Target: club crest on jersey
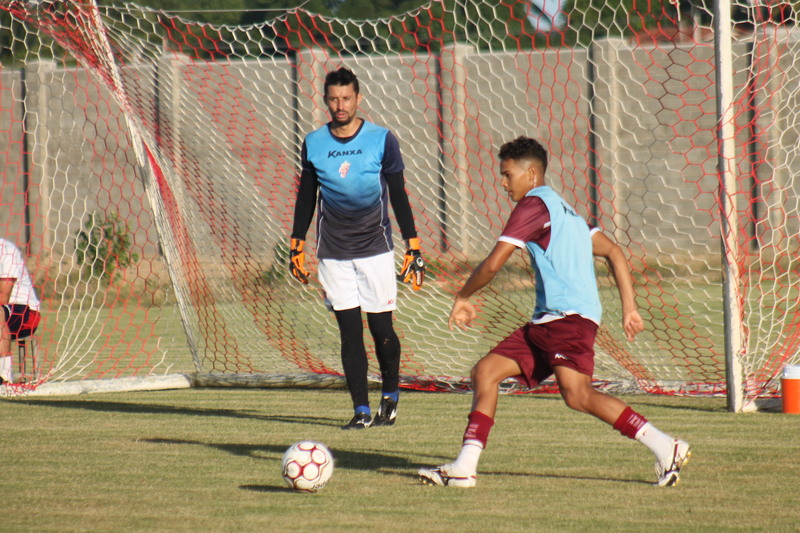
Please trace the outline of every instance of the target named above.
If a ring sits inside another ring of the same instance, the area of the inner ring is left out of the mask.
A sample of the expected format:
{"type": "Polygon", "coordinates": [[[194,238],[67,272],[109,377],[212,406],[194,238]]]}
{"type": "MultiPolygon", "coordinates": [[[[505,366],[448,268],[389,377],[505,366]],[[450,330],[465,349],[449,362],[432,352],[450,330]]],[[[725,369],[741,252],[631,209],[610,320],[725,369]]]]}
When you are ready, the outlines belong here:
{"type": "Polygon", "coordinates": [[[339,174],[340,178],[344,179],[346,176],[350,168],[350,164],[347,160],[340,165],[339,170],[339,174]]]}

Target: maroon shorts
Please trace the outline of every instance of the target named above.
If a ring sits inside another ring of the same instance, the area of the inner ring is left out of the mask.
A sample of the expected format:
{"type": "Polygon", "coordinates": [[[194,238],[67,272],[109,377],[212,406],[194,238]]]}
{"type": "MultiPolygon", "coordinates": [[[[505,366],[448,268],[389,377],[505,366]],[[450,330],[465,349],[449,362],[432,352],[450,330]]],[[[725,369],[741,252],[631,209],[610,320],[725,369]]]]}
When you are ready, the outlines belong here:
{"type": "Polygon", "coordinates": [[[518,378],[529,388],[534,387],[553,374],[555,366],[566,366],[591,377],[593,373],[594,363],[594,344],[598,326],[592,321],[577,315],[569,315],[563,318],[540,324],[529,323],[518,329],[489,352],[513,359],[523,371],[518,378]]]}

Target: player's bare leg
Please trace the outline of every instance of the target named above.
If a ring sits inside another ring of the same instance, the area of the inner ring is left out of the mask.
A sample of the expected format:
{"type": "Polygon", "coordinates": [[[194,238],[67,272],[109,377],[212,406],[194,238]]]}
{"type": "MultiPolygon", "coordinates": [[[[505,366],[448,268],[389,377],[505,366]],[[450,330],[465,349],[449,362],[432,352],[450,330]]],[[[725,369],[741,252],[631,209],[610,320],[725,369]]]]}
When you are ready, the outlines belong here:
{"type": "Polygon", "coordinates": [[[503,356],[491,353],[484,357],[472,368],[471,375],[473,390],[472,410],[469,415],[469,422],[464,434],[462,446],[458,456],[453,463],[430,469],[420,469],[418,473],[422,481],[427,484],[463,487],[475,487],[477,465],[482,451],[485,447],[489,432],[494,423],[498,399],[500,383],[506,379],[520,374],[521,370],[516,362],[503,356]]]}
{"type": "Polygon", "coordinates": [[[681,469],[691,455],[688,443],[663,433],[619,399],[596,390],[591,383],[591,377],[568,367],[556,366],[555,373],[561,394],[568,407],[578,411],[590,414],[614,427],[623,435],[640,442],[648,447],[656,457],[655,467],[658,479],[657,485],[670,486],[678,483],[681,469]]]}
{"type": "MultiPolygon", "coordinates": [[[[4,317],[0,317],[4,319],[0,324],[0,384],[13,382],[11,343],[11,333],[4,317]]],[[[0,312],[8,312],[3,309],[0,312]]]]}
{"type": "Polygon", "coordinates": [[[511,377],[519,375],[522,371],[516,361],[494,353],[490,353],[482,358],[473,368],[471,372],[471,378],[473,386],[473,399],[469,422],[464,434],[462,448],[457,459],[452,465],[459,470],[474,474],[482,451],[486,446],[489,431],[493,425],[498,401],[500,383],[511,377]]]}
{"type": "Polygon", "coordinates": [[[478,361],[471,371],[471,380],[473,387],[473,394],[472,411],[479,411],[490,418],[494,419],[497,407],[500,383],[506,379],[520,374],[521,370],[517,363],[513,360],[497,354],[490,353],[478,361]]]}
{"type": "Polygon", "coordinates": [[[555,366],[555,375],[561,395],[568,407],[577,411],[589,414],[613,426],[626,407],[625,403],[614,397],[596,390],[592,385],[590,376],[579,372],[571,368],[562,366],[555,366]]]}

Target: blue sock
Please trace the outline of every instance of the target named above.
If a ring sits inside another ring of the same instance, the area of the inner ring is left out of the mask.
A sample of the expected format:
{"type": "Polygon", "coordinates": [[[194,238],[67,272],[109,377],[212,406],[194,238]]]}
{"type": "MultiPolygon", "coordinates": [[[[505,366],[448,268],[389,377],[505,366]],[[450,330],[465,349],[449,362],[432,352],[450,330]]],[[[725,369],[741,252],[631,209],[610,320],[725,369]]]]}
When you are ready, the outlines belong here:
{"type": "Polygon", "coordinates": [[[368,406],[360,405],[362,406],[357,406],[355,409],[355,414],[363,413],[369,415],[371,415],[371,410],[369,406],[368,406]]]}
{"type": "Polygon", "coordinates": [[[396,403],[398,402],[399,398],[399,389],[398,391],[392,392],[382,392],[382,397],[387,397],[391,399],[396,403]]]}

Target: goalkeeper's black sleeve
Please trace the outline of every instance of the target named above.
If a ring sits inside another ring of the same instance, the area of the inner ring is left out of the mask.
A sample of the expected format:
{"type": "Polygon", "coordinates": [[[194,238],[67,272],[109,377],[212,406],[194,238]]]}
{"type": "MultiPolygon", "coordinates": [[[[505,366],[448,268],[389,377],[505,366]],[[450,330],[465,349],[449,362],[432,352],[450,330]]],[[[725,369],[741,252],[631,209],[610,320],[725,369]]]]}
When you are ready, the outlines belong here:
{"type": "Polygon", "coordinates": [[[295,205],[293,225],[291,238],[305,240],[307,232],[311,223],[316,205],[318,183],[318,179],[315,172],[309,169],[304,169],[300,176],[298,191],[295,205]]]}
{"type": "Polygon", "coordinates": [[[407,240],[411,238],[417,237],[413,215],[406,190],[403,172],[385,174],[384,176],[388,187],[390,201],[396,217],[403,239],[407,240]]]}

